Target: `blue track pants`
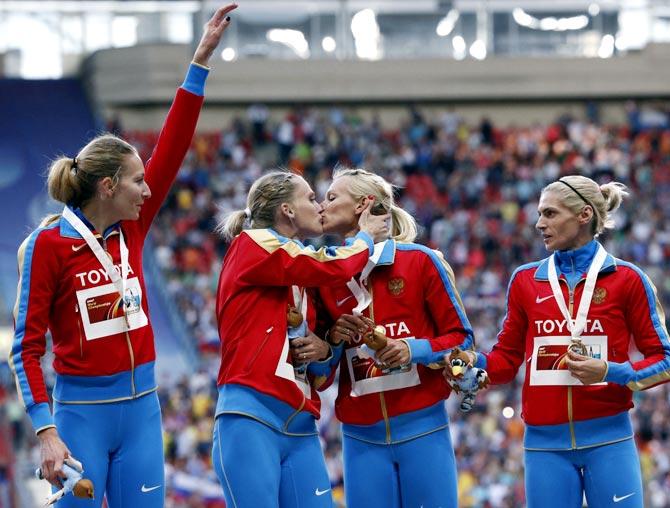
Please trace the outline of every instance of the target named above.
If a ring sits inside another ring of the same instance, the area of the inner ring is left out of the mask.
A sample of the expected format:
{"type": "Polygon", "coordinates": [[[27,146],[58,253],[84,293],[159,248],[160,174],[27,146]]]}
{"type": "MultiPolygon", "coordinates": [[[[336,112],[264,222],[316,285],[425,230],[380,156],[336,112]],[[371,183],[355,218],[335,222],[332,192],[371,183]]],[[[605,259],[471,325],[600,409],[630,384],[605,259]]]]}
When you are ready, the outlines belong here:
{"type": "Polygon", "coordinates": [[[162,508],[164,504],[165,487],[164,483],[164,465],[160,407],[157,394],[153,392],[137,399],[113,403],[93,404],[68,404],[54,403],[54,417],[58,433],[76,459],[82,462],[84,469],[84,476],[94,482],[95,500],[79,499],[69,494],[56,503],[58,508],[99,508],[106,493],[109,508],[162,508]]]}
{"type": "Polygon", "coordinates": [[[639,458],[633,438],[620,442],[578,450],[556,451],[543,451],[525,450],[525,482],[528,508],[580,508],[585,494],[589,508],[613,507],[618,508],[643,508],[643,493],[639,458]]]}
{"type": "Polygon", "coordinates": [[[232,508],[332,508],[331,486],[318,436],[291,436],[283,434],[252,418],[234,414],[221,414],[215,420],[212,457],[215,470],[223,488],[227,507],[232,508]]]}
{"type": "Polygon", "coordinates": [[[347,508],[457,508],[457,476],[455,459],[448,427],[417,438],[395,444],[376,444],[365,442],[343,435],[344,480],[347,508]]]}

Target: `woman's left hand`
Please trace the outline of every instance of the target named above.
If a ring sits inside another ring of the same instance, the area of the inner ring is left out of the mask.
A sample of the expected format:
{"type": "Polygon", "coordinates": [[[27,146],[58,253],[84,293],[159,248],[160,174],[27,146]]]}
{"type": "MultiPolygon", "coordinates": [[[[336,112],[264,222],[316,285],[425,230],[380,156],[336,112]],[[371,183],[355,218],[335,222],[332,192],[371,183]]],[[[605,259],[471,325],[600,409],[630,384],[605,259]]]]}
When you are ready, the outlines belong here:
{"type": "Polygon", "coordinates": [[[291,340],[290,344],[292,352],[292,357],[295,364],[302,364],[317,361],[325,360],[330,355],[330,348],[327,342],[317,336],[312,332],[310,330],[307,336],[291,340]]]}
{"type": "Polygon", "coordinates": [[[407,364],[410,360],[410,353],[408,345],[402,340],[394,340],[392,339],[388,341],[387,346],[376,352],[376,356],[377,360],[388,367],[392,368],[407,364]]]}
{"type": "Polygon", "coordinates": [[[218,9],[209,21],[205,24],[203,34],[193,57],[193,62],[203,66],[208,66],[209,59],[220,42],[225,29],[230,25],[230,18],[228,14],[238,7],[236,3],[232,3],[218,9]]]}
{"type": "Polygon", "coordinates": [[[604,360],[591,358],[569,351],[566,360],[566,364],[572,376],[577,379],[585,385],[589,385],[602,382],[606,376],[607,370],[607,364],[604,360]]]}

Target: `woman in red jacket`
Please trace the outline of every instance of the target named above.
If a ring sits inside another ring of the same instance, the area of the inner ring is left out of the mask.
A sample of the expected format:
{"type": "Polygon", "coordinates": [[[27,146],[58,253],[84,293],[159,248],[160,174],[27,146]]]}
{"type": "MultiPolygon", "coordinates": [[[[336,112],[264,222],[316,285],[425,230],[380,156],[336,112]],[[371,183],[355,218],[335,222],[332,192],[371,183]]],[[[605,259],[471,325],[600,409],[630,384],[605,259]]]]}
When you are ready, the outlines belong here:
{"type": "Polygon", "coordinates": [[[394,204],[392,186],[381,177],[361,169],[337,171],[323,203],[324,232],[337,235],[348,241],[357,234],[359,217],[371,196],[380,210],[391,214],[392,224],[390,235],[375,248],[375,253],[361,275],[348,283],[319,289],[322,302],[334,324],[330,329],[329,337],[332,342],[347,341],[340,365],[339,390],[335,406],[337,416],[343,424],[344,485],[348,507],[449,507],[457,505],[456,468],[444,402],[452,390],[439,372],[427,365],[442,362],[446,353],[454,347],[469,348],[473,346],[473,334],[454,283],[453,272],[440,253],[412,242],[416,235],[416,224],[409,214],[394,204]],[[388,340],[386,347],[375,352],[359,340],[370,322],[383,327],[388,340]]]}
{"type": "Polygon", "coordinates": [[[142,265],[142,251],[146,235],[178,171],[190,145],[202,105],[209,60],[231,20],[227,15],[236,5],[219,8],[206,26],[183,85],[179,88],[150,160],[144,165],[135,148],[115,135],[104,135],[91,140],[74,158],[64,157],[52,163],[47,183],[51,197],[64,204],[63,213],[47,219],[23,244],[18,253],[20,279],[15,312],[15,334],[9,361],[17,380],[17,386],[40,443],[42,475],[59,488],[64,474],[64,463],[71,455],[83,463],[85,474],[94,484],[95,500],[87,502],[66,495],[57,505],[62,507],[83,506],[100,507],[105,496],[111,508],[132,506],[163,507],[165,493],[161,419],[154,372],[154,339],[149,317],[142,265]],[[47,329],[51,330],[56,378],[53,394],[54,414],[50,410],[40,359],[45,354],[47,329]]]}
{"type": "Polygon", "coordinates": [[[224,259],[217,295],[217,314],[221,347],[221,361],[217,384],[219,392],[213,438],[213,464],[224,490],[227,507],[331,507],[332,503],[329,481],[315,423],[319,415],[319,399],[306,384],[299,365],[294,364],[290,346],[293,341],[300,343],[300,362],[328,360],[328,351],[317,346],[324,341],[299,339],[301,335],[314,335],[299,329],[307,320],[309,308],[304,288],[328,284],[342,284],[363,268],[373,250],[373,241],[387,236],[386,216],[374,216],[364,209],[359,222],[361,231],[347,247],[315,249],[302,245],[301,240],[322,235],[321,208],[307,182],[296,174],[274,171],[261,177],[252,186],[247,197],[247,208],[231,214],[220,229],[232,243],[224,259]],[[302,322],[288,323],[287,312],[289,308],[302,318],[302,322]]]}
{"type": "Polygon", "coordinates": [[[554,252],[548,258],[519,267],[512,276],[508,291],[507,313],[497,343],[490,353],[471,355],[475,366],[486,368],[493,385],[512,381],[522,365],[526,366],[522,397],[522,416],[526,425],[524,441],[526,494],[529,507],[580,508],[584,494],[589,506],[642,507],[644,503],[639,461],[628,411],[633,407],[632,392],[649,388],[670,379],[670,345],[661,308],[653,284],[640,269],[609,254],[596,239],[604,230],[615,225],[611,216],[627,193],[623,184],[611,183],[600,186],[590,178],[574,175],[564,177],[543,188],[538,206],[539,218],[536,225],[548,250],[554,252]],[[633,362],[628,355],[633,345],[642,355],[642,359],[633,362]]]}

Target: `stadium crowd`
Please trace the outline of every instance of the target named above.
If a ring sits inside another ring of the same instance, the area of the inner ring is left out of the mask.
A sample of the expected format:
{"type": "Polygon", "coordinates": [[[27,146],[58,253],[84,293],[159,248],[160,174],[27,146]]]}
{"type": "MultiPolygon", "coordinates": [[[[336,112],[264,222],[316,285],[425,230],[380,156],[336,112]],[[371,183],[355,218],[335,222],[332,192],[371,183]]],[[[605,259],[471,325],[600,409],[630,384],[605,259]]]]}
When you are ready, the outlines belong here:
{"type": "MultiPolygon", "coordinates": [[[[378,172],[398,186],[399,203],[423,226],[418,241],[441,250],[455,271],[457,286],[474,329],[478,348],[487,351],[492,347],[504,312],[506,287],[513,270],[522,263],[547,256],[533,226],[537,218],[537,201],[541,187],[564,174],[579,173],[601,181],[616,179],[631,187],[632,196],[615,216],[620,226],[602,238],[607,250],[642,267],[657,287],[663,307],[670,308],[670,278],[665,276],[670,264],[670,116],[661,111],[648,126],[642,113],[631,104],[628,124],[615,126],[564,117],[549,125],[498,128],[485,118],[476,126],[469,126],[452,110],[429,120],[419,109],[409,109],[406,121],[392,129],[385,128],[377,118],[367,120],[344,110],[295,109],[276,122],[263,105],[253,105],[245,118],[236,118],[220,132],[198,135],[167,201],[152,230],[154,254],[164,274],[165,287],[192,331],[203,360],[201,371],[160,392],[163,413],[169,508],[223,507],[222,496],[210,460],[213,415],[216,398],[215,377],[219,343],[214,310],[217,279],[226,244],[212,233],[219,218],[229,210],[244,208],[248,185],[267,168],[282,165],[304,175],[322,198],[334,166],[362,167],[378,172]]],[[[514,383],[480,393],[472,413],[460,413],[455,395],[447,403],[458,464],[459,507],[515,507],[524,506],[522,446],[523,424],[519,417],[522,371],[514,383]]],[[[648,507],[670,506],[670,390],[666,385],[635,395],[634,422],[640,450],[648,507]]],[[[332,409],[335,391],[325,391],[320,430],[335,499],[343,504],[340,428],[332,409]]],[[[147,157],[158,133],[130,132],[125,135],[147,157]]],[[[28,446],[32,439],[24,434],[16,445],[28,446]]]]}

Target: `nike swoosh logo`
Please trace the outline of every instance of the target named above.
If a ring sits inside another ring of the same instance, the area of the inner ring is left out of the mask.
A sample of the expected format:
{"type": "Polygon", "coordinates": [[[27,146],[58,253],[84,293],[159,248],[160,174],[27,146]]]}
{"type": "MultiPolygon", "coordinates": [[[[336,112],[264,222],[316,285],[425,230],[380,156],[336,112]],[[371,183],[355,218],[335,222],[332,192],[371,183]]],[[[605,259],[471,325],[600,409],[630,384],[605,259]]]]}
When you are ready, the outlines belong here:
{"type": "Polygon", "coordinates": [[[315,488],[315,494],[316,496],[320,496],[330,491],[332,489],[326,489],[322,491],[317,488],[316,490],[315,488]]]}
{"type": "Polygon", "coordinates": [[[630,497],[636,494],[634,492],[624,496],[618,497],[615,495],[614,494],[612,499],[614,503],[617,503],[630,497]]]}
{"type": "Polygon", "coordinates": [[[143,484],[141,488],[141,492],[146,493],[147,493],[160,488],[161,486],[160,484],[156,486],[151,487],[147,487],[143,484]]]}
{"type": "Polygon", "coordinates": [[[554,298],[554,295],[552,294],[542,298],[538,295],[536,298],[536,303],[538,304],[549,299],[554,298]]]}
{"type": "Polygon", "coordinates": [[[73,245],[71,246],[72,250],[73,251],[75,252],[81,249],[86,246],[87,246],[87,243],[85,241],[84,243],[77,246],[73,245]]]}
{"type": "Polygon", "coordinates": [[[352,295],[350,295],[340,300],[336,301],[336,306],[341,306],[345,302],[354,296],[352,295]]]}

